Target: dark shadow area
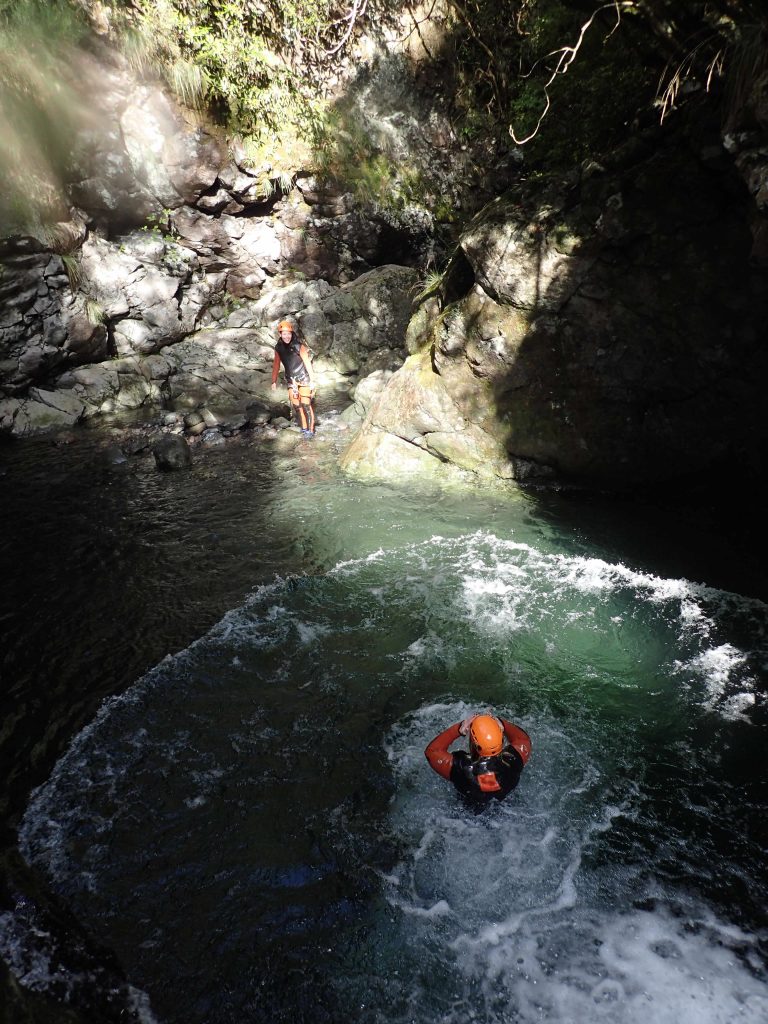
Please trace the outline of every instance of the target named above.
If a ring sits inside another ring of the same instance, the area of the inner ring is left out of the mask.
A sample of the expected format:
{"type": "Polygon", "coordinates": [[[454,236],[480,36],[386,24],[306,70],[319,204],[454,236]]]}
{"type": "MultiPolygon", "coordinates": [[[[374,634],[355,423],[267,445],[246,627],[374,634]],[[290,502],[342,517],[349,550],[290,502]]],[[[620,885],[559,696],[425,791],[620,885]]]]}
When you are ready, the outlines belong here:
{"type": "Polygon", "coordinates": [[[508,412],[511,428],[507,445],[510,453],[551,465],[563,482],[624,491],[659,485],[678,495],[695,494],[725,476],[748,487],[765,479],[768,438],[761,415],[761,381],[765,375],[765,267],[753,263],[752,201],[732,165],[722,156],[715,163],[700,159],[701,125],[696,125],[689,143],[678,126],[672,124],[647,161],[612,169],[559,195],[557,213],[540,224],[549,259],[558,258],[558,235],[578,239],[564,262],[570,265],[527,310],[531,324],[510,371],[493,382],[498,407],[508,412]],[[598,228],[588,235],[590,222],[598,228]]]}
{"type": "MultiPolygon", "coordinates": [[[[0,758],[4,767],[0,797],[0,905],[42,937],[53,978],[46,995],[31,993],[8,976],[1,983],[15,1022],[137,1021],[120,966],[112,954],[98,945],[36,871],[25,864],[18,852],[16,830],[33,788],[43,783],[76,734],[93,720],[103,702],[123,692],[153,666],[207,632],[227,610],[241,604],[253,588],[282,574],[302,573],[314,562],[296,543],[292,529],[274,530],[269,506],[280,488],[273,470],[273,446],[256,431],[247,430],[215,447],[195,445],[190,469],[160,473],[139,424],[146,411],[113,419],[103,417],[67,431],[0,443],[0,623],[3,633],[0,758]]],[[[318,423],[329,409],[319,401],[318,423]]],[[[284,391],[275,400],[280,412],[284,391]]]]}
{"type": "Polygon", "coordinates": [[[2,395],[6,396],[25,395],[31,387],[40,386],[67,369],[107,359],[109,346],[106,326],[90,318],[85,298],[77,293],[75,249],[81,241],[62,234],[58,248],[52,236],[50,248],[35,239],[20,237],[0,240],[0,358],[3,363],[2,395]]]}
{"type": "Polygon", "coordinates": [[[767,368],[765,264],[755,254],[754,204],[738,172],[718,142],[718,112],[702,101],[620,154],[598,171],[522,182],[474,220],[470,257],[478,271],[474,282],[490,299],[457,299],[451,272],[443,295],[446,307],[452,299],[463,317],[464,349],[457,355],[455,338],[436,351],[438,371],[467,375],[466,360],[479,388],[490,386],[494,404],[483,427],[505,444],[523,485],[572,495],[579,508],[616,499],[617,516],[634,504],[648,508],[651,518],[681,522],[678,541],[684,547],[686,529],[725,552],[716,577],[750,593],[765,594],[762,572],[752,570],[765,551],[762,526],[768,450],[762,391],[767,368]]]}
{"type": "MultiPolygon", "coordinates": [[[[758,247],[760,215],[732,156],[722,146],[723,119],[733,115],[733,90],[724,96],[717,82],[659,121],[648,90],[682,43],[671,36],[662,47],[658,37],[669,5],[651,4],[646,19],[616,21],[616,11],[601,11],[576,60],[552,94],[558,101],[515,172],[514,184],[495,174],[497,160],[507,158],[509,146],[468,119],[466,85],[448,59],[470,44],[462,19],[409,66],[394,56],[364,70],[337,104],[336,113],[343,127],[328,166],[348,169],[350,182],[388,189],[392,203],[406,203],[409,190],[394,171],[398,147],[388,133],[396,122],[401,145],[412,147],[413,189],[433,212],[440,268],[447,266],[440,288],[443,313],[476,283],[500,306],[494,312],[464,310],[473,375],[492,384],[495,408],[484,427],[503,440],[526,485],[552,483],[561,488],[630,494],[661,488],[672,499],[723,507],[728,501],[711,504],[712,481],[727,478],[748,496],[764,485],[768,447],[759,382],[765,378],[765,264],[758,247]],[[464,134],[429,150],[429,130],[410,117],[425,82],[435,87],[426,102],[427,122],[449,115],[464,134]],[[443,223],[432,191],[438,181],[456,186],[455,195],[441,195],[463,212],[453,225],[443,223]],[[467,227],[476,237],[469,261],[455,243],[467,227]],[[505,337],[504,314],[519,315],[516,338],[505,337]],[[440,164],[447,152],[455,158],[452,177],[440,164]],[[462,176],[463,151],[473,168],[462,176]],[[484,207],[472,221],[467,211],[484,207]],[[591,159],[579,159],[585,145],[591,159]]],[[[502,83],[495,61],[528,45],[510,32],[479,75],[475,93],[498,112],[503,99],[509,116],[534,98],[509,72],[502,83]]],[[[566,38],[595,10],[587,3],[565,7],[542,4],[542,38],[566,38]]],[[[686,39],[700,38],[700,12],[683,12],[669,26],[686,39]]],[[[472,8],[483,31],[495,21],[492,4],[472,8]]],[[[406,241],[392,238],[391,250],[402,257],[406,241]]],[[[734,58],[734,81],[747,74],[734,58]]]]}

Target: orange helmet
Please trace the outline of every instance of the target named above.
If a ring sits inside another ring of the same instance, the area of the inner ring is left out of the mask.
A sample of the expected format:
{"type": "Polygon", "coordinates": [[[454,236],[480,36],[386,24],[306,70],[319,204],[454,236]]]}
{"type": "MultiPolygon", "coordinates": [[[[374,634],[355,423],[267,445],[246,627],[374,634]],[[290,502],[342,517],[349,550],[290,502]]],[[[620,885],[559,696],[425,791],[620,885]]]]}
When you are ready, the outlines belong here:
{"type": "Polygon", "coordinates": [[[277,330],[279,334],[284,328],[293,332],[294,330],[294,326],[292,322],[288,320],[283,320],[279,322],[277,330]]]}
{"type": "Polygon", "coordinates": [[[504,735],[503,729],[497,720],[489,715],[478,715],[472,721],[469,730],[470,743],[479,756],[492,756],[500,753],[503,747],[504,735]]]}

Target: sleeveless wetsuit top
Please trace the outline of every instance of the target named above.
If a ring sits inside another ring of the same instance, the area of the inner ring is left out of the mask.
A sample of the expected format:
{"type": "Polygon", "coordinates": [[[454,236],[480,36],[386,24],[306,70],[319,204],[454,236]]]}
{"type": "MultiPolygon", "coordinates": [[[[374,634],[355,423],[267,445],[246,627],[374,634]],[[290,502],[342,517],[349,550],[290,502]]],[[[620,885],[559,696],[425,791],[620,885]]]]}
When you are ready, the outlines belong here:
{"type": "Polygon", "coordinates": [[[294,336],[290,343],[286,344],[280,339],[274,348],[283,365],[287,379],[299,383],[307,383],[310,378],[300,354],[301,342],[294,336]]]}
{"type": "Polygon", "coordinates": [[[484,803],[494,799],[503,799],[517,784],[524,765],[522,758],[513,747],[507,746],[500,754],[472,761],[468,753],[463,751],[453,753],[450,780],[463,795],[484,803]]]}

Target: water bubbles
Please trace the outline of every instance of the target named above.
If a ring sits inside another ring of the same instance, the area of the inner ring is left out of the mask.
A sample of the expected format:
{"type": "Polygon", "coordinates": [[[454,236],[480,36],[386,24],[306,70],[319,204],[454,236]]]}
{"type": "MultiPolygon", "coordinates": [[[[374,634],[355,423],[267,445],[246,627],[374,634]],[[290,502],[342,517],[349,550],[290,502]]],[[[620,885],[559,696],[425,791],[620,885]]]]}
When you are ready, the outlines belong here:
{"type": "Polygon", "coordinates": [[[22,829],[22,850],[84,914],[98,917],[108,939],[186,1024],[204,1004],[210,1024],[246,1017],[266,977],[282,1001],[301,998],[290,988],[296,963],[310,963],[337,1019],[356,1014],[362,1024],[529,1024],[597,1021],[618,1024],[716,1024],[727,1019],[762,1024],[768,991],[761,935],[734,920],[729,885],[738,893],[739,910],[754,923],[766,901],[757,828],[764,804],[739,762],[758,763],[750,716],[757,702],[760,659],[765,659],[764,607],[676,580],[664,580],[594,558],[567,555],[481,532],[411,543],[339,563],[330,573],[279,580],[258,590],[188,650],[165,662],[103,711],[77,739],[31,804],[22,829]],[[423,748],[436,733],[469,713],[490,708],[527,728],[534,752],[513,795],[479,815],[470,814],[449,785],[426,767],[423,748]],[[198,969],[193,986],[173,980],[177,946],[198,969]],[[225,973],[227,1004],[217,1005],[225,973]],[[209,945],[226,952],[212,963],[209,945]]]}

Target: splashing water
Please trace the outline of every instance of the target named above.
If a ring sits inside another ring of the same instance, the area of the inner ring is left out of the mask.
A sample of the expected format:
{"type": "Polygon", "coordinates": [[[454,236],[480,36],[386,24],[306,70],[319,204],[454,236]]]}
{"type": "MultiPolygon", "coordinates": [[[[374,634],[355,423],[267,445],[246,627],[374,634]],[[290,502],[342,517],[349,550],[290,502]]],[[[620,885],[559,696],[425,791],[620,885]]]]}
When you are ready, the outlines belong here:
{"type": "Polygon", "coordinates": [[[759,696],[766,665],[766,606],[734,595],[481,531],[395,543],[311,577],[289,577],[260,588],[204,637],[104,705],[30,803],[21,832],[22,851],[118,954],[132,982],[147,992],[159,1021],[214,1024],[235,1019],[483,1022],[673,1022],[763,1021],[768,1010],[765,952],[765,786],[754,770],[765,733],[759,696]],[[491,707],[525,727],[533,739],[533,757],[513,795],[480,815],[469,815],[448,784],[428,770],[422,751],[434,734],[469,711],[491,707]]]}

